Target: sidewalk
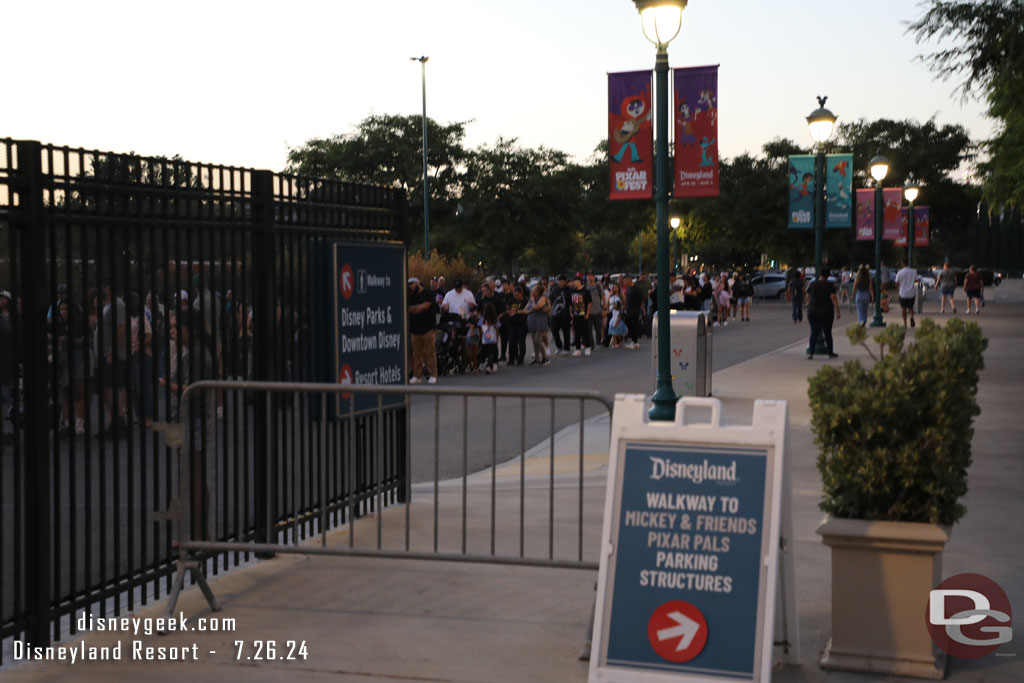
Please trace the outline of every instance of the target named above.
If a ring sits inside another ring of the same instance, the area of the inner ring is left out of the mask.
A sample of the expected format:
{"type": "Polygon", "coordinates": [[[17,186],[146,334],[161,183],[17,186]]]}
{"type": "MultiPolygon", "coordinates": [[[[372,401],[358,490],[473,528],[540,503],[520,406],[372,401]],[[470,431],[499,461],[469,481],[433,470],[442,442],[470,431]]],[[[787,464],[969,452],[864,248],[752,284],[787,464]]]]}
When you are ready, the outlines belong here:
{"type": "MultiPolygon", "coordinates": [[[[224,610],[216,616],[237,619],[237,631],[138,636],[144,646],[169,647],[197,644],[199,662],[131,661],[132,635],[124,638],[124,661],[24,664],[2,671],[3,681],[175,681],[185,677],[202,681],[584,681],[588,665],[577,658],[587,637],[597,573],[587,571],[387,559],[283,556],[214,578],[210,584],[224,610]],[[280,657],[287,649],[286,641],[306,642],[307,660],[262,662],[250,660],[256,641],[271,641],[280,657]],[[244,641],[241,659],[236,661],[236,640],[244,641]]],[[[1019,611],[1024,605],[1024,497],[1020,493],[1022,474],[1024,358],[1020,352],[1024,318],[1019,281],[996,290],[979,321],[990,341],[978,397],[983,412],[976,420],[966,517],[956,526],[944,556],[944,576],[970,571],[985,574],[1001,585],[1019,611]]],[[[713,386],[728,422],[749,422],[753,398],[787,399],[789,405],[795,565],[803,663],[800,667],[779,666],[773,681],[875,681],[887,679],[851,674],[825,674],[817,664],[829,632],[829,553],[814,531],[822,516],[817,506],[821,492],[806,395],[806,379],[826,361],[806,359],[802,342],[715,373],[713,386]]],[[[531,450],[523,462],[517,459],[467,477],[466,494],[470,509],[466,546],[470,553],[489,553],[492,473],[499,491],[494,500],[498,553],[519,551],[520,477],[528,484],[522,507],[527,555],[546,555],[551,542],[557,557],[576,558],[580,434],[574,425],[555,436],[553,461],[549,441],[531,450]],[[557,520],[549,538],[546,519],[552,499],[557,520]]],[[[592,561],[600,532],[607,459],[607,419],[593,419],[585,423],[583,483],[583,556],[592,561]]],[[[1024,681],[1024,636],[1018,627],[1015,640],[1001,648],[1000,655],[976,660],[951,660],[946,674],[949,681],[1024,681]]],[[[439,549],[458,552],[464,542],[460,535],[462,479],[440,482],[438,499],[439,549]]],[[[431,549],[433,538],[433,484],[414,486],[410,535],[412,548],[431,549]]],[[[387,509],[380,520],[384,547],[402,546],[404,507],[387,509]]],[[[193,621],[209,614],[201,594],[193,588],[184,592],[177,607],[193,621]]],[[[868,356],[862,348],[851,348],[841,327],[836,329],[837,362],[868,356]]],[[[356,544],[375,544],[378,519],[370,516],[356,524],[356,544]]],[[[112,634],[92,633],[84,637],[91,647],[117,643],[112,634]]],[[[329,544],[348,545],[348,529],[329,534],[329,544]]],[[[164,602],[133,616],[160,616],[164,602]]]]}

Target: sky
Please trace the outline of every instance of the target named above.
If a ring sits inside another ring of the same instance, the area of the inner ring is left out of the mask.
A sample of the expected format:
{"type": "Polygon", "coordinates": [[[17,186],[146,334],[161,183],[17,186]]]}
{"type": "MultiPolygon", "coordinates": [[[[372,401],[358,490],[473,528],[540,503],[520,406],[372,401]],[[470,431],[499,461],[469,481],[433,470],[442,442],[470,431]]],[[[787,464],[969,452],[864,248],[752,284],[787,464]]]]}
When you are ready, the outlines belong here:
{"type": "MultiPolygon", "coordinates": [[[[111,151],[183,157],[189,160],[283,171],[288,151],[310,139],[349,132],[369,114],[421,114],[421,66],[409,57],[430,56],[426,68],[427,114],[440,122],[467,121],[466,145],[493,144],[498,137],[515,138],[524,146],[555,148],[585,161],[607,133],[607,73],[653,68],[655,49],[644,37],[635,5],[629,0],[352,0],[279,2],[211,0],[201,2],[0,0],[0,36],[9,59],[0,88],[0,136],[111,151]]],[[[764,143],[779,136],[810,146],[805,117],[818,106],[814,96],[828,95],[827,107],[843,122],[887,118],[962,124],[976,140],[992,135],[992,123],[977,100],[962,104],[952,82],[939,81],[916,56],[937,46],[916,44],[904,25],[924,12],[917,0],[820,1],[809,3],[756,0],[689,0],[679,35],[668,47],[671,67],[719,64],[719,146],[722,157],[759,152],[764,143]]]]}

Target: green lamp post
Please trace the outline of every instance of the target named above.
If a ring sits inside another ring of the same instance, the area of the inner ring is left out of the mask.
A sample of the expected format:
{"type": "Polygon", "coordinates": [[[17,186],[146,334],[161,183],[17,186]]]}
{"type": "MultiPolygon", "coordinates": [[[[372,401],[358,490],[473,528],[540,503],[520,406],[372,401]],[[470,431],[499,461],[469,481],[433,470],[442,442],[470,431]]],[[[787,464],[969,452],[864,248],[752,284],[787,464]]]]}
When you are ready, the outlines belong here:
{"type": "Polygon", "coordinates": [[[657,275],[658,365],[656,373],[656,387],[649,413],[650,420],[669,421],[674,419],[677,397],[672,387],[670,357],[670,317],[668,285],[669,279],[668,199],[670,186],[668,162],[668,61],[667,46],[678,34],[681,27],[682,12],[688,0],[633,0],[640,14],[645,37],[656,46],[655,83],[656,110],[655,189],[657,238],[657,275]]]}
{"type": "Polygon", "coordinates": [[[914,268],[913,253],[915,238],[915,203],[920,191],[920,186],[910,175],[904,184],[904,197],[909,204],[908,217],[908,237],[907,258],[909,267],[914,268]]]}
{"type": "Polygon", "coordinates": [[[874,207],[875,211],[874,229],[875,247],[875,273],[874,280],[875,300],[874,315],[870,327],[886,327],[882,317],[881,302],[882,290],[881,273],[882,232],[884,208],[882,183],[888,173],[889,161],[879,152],[869,161],[869,171],[871,176],[875,181],[874,207]]]}
{"type": "MultiPolygon", "coordinates": [[[[819,107],[806,117],[810,135],[816,144],[814,212],[815,246],[815,279],[823,268],[823,244],[825,224],[825,143],[831,138],[836,119],[835,115],[824,107],[828,96],[817,96],[819,107]]],[[[823,336],[819,334],[814,346],[813,353],[823,355],[828,353],[823,336]]],[[[808,353],[812,352],[809,348],[808,353]]]]}

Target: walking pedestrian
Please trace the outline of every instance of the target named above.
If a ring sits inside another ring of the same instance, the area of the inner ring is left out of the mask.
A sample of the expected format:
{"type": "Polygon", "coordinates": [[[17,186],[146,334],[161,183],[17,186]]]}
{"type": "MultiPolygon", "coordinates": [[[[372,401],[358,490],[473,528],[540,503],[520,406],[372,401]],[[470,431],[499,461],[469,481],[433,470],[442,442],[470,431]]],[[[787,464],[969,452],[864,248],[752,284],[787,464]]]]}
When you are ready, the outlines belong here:
{"type": "Polygon", "coordinates": [[[815,346],[819,336],[824,335],[828,358],[835,358],[839,355],[834,353],[832,331],[833,321],[841,317],[840,307],[834,285],[828,281],[829,269],[822,267],[817,278],[806,290],[807,315],[811,330],[807,358],[812,359],[815,346]]]}
{"type": "Polygon", "coordinates": [[[408,281],[408,320],[412,353],[412,375],[409,380],[410,385],[419,383],[425,363],[429,384],[435,384],[437,380],[437,358],[435,345],[436,325],[436,295],[430,290],[424,288],[417,277],[410,277],[408,281]]]}
{"type": "Polygon", "coordinates": [[[938,277],[940,293],[940,313],[945,313],[945,309],[947,298],[949,302],[953,313],[957,313],[954,296],[956,287],[956,275],[950,266],[949,262],[946,261],[943,268],[938,277]]]}
{"type": "Polygon", "coordinates": [[[741,321],[749,321],[750,305],[753,294],[753,289],[742,273],[737,273],[735,282],[732,289],[733,301],[735,301],[738,307],[741,321]]]}
{"type": "Polygon", "coordinates": [[[874,296],[874,291],[873,282],[867,265],[861,265],[854,280],[854,298],[857,310],[859,324],[863,327],[866,325],[869,305],[873,300],[874,296]]]}
{"type": "Polygon", "coordinates": [[[910,318],[910,327],[915,327],[916,323],[914,317],[914,308],[916,297],[916,292],[915,283],[918,277],[917,271],[909,267],[908,260],[904,258],[901,269],[897,273],[895,280],[898,288],[898,294],[904,326],[907,327],[907,315],[909,310],[910,318]]]}
{"type": "Polygon", "coordinates": [[[795,271],[789,283],[789,295],[792,305],[792,318],[794,325],[803,322],[803,308],[806,291],[804,276],[801,271],[795,271]]]}
{"type": "Polygon", "coordinates": [[[967,314],[971,314],[971,304],[974,303],[974,311],[976,315],[980,313],[979,302],[983,301],[983,281],[974,264],[971,264],[964,280],[964,290],[968,300],[967,307],[967,314]]]}

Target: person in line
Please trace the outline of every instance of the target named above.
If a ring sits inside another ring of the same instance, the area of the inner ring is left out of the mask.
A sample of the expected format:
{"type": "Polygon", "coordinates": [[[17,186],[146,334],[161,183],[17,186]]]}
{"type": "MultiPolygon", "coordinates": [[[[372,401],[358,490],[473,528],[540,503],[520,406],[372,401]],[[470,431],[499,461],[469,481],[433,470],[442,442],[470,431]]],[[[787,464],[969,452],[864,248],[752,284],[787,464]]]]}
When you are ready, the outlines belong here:
{"type": "Polygon", "coordinates": [[[434,292],[424,288],[417,277],[409,277],[408,282],[408,321],[412,354],[412,375],[409,380],[410,385],[420,382],[422,372],[425,363],[427,369],[428,383],[435,384],[437,380],[437,358],[435,345],[436,311],[436,301],[434,292]]]}
{"type": "Polygon", "coordinates": [[[854,294],[854,300],[856,305],[858,317],[858,321],[861,327],[866,326],[869,306],[874,298],[874,292],[873,281],[867,265],[861,265],[855,277],[853,286],[854,294]]]}
{"type": "Polygon", "coordinates": [[[527,306],[527,329],[531,336],[533,347],[533,360],[531,364],[540,365],[550,365],[550,360],[548,356],[548,338],[550,303],[545,294],[545,286],[539,282],[532,290],[530,300],[527,306]]]}
{"type": "Polygon", "coordinates": [[[566,276],[560,274],[557,278],[557,284],[553,287],[550,295],[551,307],[551,327],[553,331],[556,346],[555,355],[562,353],[566,354],[570,353],[571,299],[571,289],[567,284],[566,276]]]}
{"type": "Polygon", "coordinates": [[[581,346],[585,355],[590,357],[592,350],[593,342],[590,332],[590,319],[593,302],[590,293],[583,285],[582,275],[577,274],[573,281],[573,290],[571,294],[571,302],[572,322],[575,339],[575,348],[571,355],[575,357],[581,356],[581,346]]]}
{"type": "Polygon", "coordinates": [[[829,269],[822,267],[817,279],[806,289],[807,316],[811,331],[807,356],[808,361],[813,358],[813,352],[819,336],[824,335],[828,358],[837,358],[838,354],[834,353],[832,330],[834,319],[839,319],[841,315],[836,289],[832,283],[828,281],[829,269]]]}
{"type": "Polygon", "coordinates": [[[714,291],[718,314],[716,324],[722,326],[727,326],[732,297],[729,288],[726,273],[721,273],[716,287],[714,291]]]}
{"type": "Polygon", "coordinates": [[[586,276],[586,282],[585,287],[590,294],[592,302],[589,319],[591,327],[590,331],[591,337],[591,348],[602,342],[607,328],[603,323],[607,318],[607,303],[605,299],[603,289],[596,279],[594,273],[590,272],[586,276]]]}
{"type": "Polygon", "coordinates": [[[461,279],[456,279],[453,283],[453,289],[447,292],[442,301],[441,308],[445,313],[457,315],[461,318],[465,319],[468,314],[470,304],[476,304],[475,298],[468,288],[465,288],[461,279]]]}
{"type": "Polygon", "coordinates": [[[976,315],[980,313],[979,301],[983,306],[983,281],[974,264],[971,264],[964,280],[964,290],[967,297],[967,314],[971,314],[971,304],[974,303],[974,311],[976,315]]]}
{"type": "Polygon", "coordinates": [[[623,315],[621,299],[616,297],[612,303],[612,308],[610,321],[608,330],[608,334],[611,339],[612,347],[618,349],[623,347],[623,340],[628,331],[623,315]]]}
{"type": "Polygon", "coordinates": [[[499,335],[498,334],[498,316],[493,303],[488,303],[483,310],[480,322],[481,338],[480,361],[485,370],[485,374],[492,374],[497,372],[499,335]]]}
{"type": "Polygon", "coordinates": [[[528,330],[527,323],[527,317],[528,313],[526,309],[529,302],[524,295],[524,288],[518,284],[512,291],[512,295],[506,306],[506,319],[499,329],[507,327],[508,351],[507,362],[508,366],[523,365],[526,351],[526,339],[528,330]]]}
{"type": "Polygon", "coordinates": [[[940,272],[938,278],[938,284],[940,292],[940,313],[945,313],[946,302],[948,298],[953,314],[957,313],[954,296],[956,287],[956,275],[950,266],[949,262],[946,261],[943,268],[940,272]]]}
{"type": "Polygon", "coordinates": [[[803,273],[794,269],[793,275],[789,281],[788,285],[790,298],[792,303],[792,318],[794,325],[803,322],[803,308],[806,292],[805,282],[803,273]]]}
{"type": "Polygon", "coordinates": [[[625,290],[625,320],[631,342],[625,347],[634,350],[639,349],[639,337],[643,329],[644,301],[645,297],[643,291],[638,285],[634,285],[631,276],[625,275],[622,280],[622,286],[625,290]]]}
{"type": "Polygon", "coordinates": [[[730,312],[731,318],[734,322],[736,319],[738,308],[739,306],[737,296],[734,290],[735,284],[739,277],[739,271],[733,271],[732,274],[727,283],[730,294],[730,312]]]}
{"type": "Polygon", "coordinates": [[[916,299],[916,292],[915,283],[918,277],[917,271],[909,267],[909,261],[904,258],[901,269],[897,273],[895,279],[898,289],[898,294],[904,326],[907,327],[907,316],[909,310],[910,318],[910,327],[916,327],[914,315],[914,307],[916,299]]]}
{"type": "Polygon", "coordinates": [[[751,299],[753,295],[753,288],[745,278],[742,273],[736,273],[736,279],[732,289],[733,300],[737,303],[741,321],[750,321],[749,315],[751,299]]]}

